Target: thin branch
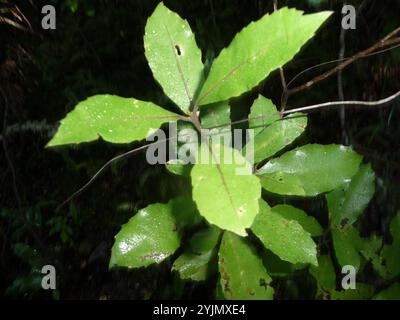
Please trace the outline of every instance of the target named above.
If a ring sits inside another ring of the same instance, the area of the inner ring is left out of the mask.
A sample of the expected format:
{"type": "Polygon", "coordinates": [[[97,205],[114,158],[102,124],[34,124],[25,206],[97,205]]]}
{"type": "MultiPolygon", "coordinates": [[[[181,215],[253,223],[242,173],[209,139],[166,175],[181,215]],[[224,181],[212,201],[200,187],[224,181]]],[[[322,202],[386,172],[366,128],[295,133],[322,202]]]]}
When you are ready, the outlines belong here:
{"type": "Polygon", "coordinates": [[[400,43],[400,38],[395,38],[393,37],[400,33],[400,27],[390,33],[372,46],[366,49],[359,52],[352,57],[345,61],[341,63],[332,69],[320,75],[315,77],[310,81],[304,84],[294,88],[287,91],[289,96],[295,93],[308,89],[312,87],[316,84],[326,79],[335,74],[340,70],[344,69],[353,63],[359,60],[368,56],[372,53],[378,50],[400,43]]]}
{"type": "Polygon", "coordinates": [[[171,137],[173,138],[169,138],[161,140],[136,148],[124,153],[117,156],[113,158],[108,161],[92,176],[88,182],[84,184],[84,185],[65,200],[56,208],[56,212],[57,212],[64,206],[68,203],[86,190],[104,171],[107,168],[113,163],[116,161],[124,159],[130,156],[134,155],[147,148],[153,145],[166,142],[175,138],[177,137],[171,137]]]}
{"type": "MultiPolygon", "coordinates": [[[[345,144],[348,144],[348,137],[346,131],[345,125],[346,123],[346,117],[345,106],[343,105],[339,109],[342,138],[342,139],[345,144]]],[[[346,47],[346,30],[345,28],[341,28],[341,30],[339,40],[340,45],[339,56],[339,60],[343,60],[345,55],[346,47]]],[[[344,95],[343,76],[343,69],[340,69],[337,74],[338,97],[340,101],[344,101],[345,99],[344,95]]],[[[344,5],[347,5],[346,1],[344,5]]]]}
{"type": "Polygon", "coordinates": [[[369,101],[339,101],[329,102],[303,107],[292,109],[282,112],[282,114],[289,114],[297,112],[301,112],[328,107],[344,105],[348,105],[369,106],[379,106],[384,105],[390,102],[391,102],[397,98],[400,97],[400,91],[393,95],[381,100],[367,102],[369,101]]]}
{"type": "MultiPolygon", "coordinates": [[[[208,129],[215,129],[229,125],[234,125],[238,124],[245,123],[251,120],[266,119],[271,118],[272,116],[292,114],[292,113],[309,111],[326,107],[341,106],[341,105],[362,106],[381,106],[393,101],[400,96],[400,91],[393,95],[384,99],[376,101],[336,101],[302,107],[286,110],[282,112],[275,112],[253,117],[251,118],[246,118],[231,122],[222,124],[217,126],[211,127],[208,129]]],[[[279,120],[285,120],[285,118],[279,120]]]]}
{"type": "MultiPolygon", "coordinates": [[[[281,102],[281,111],[284,111],[286,107],[288,98],[288,88],[284,72],[283,67],[280,67],[279,69],[281,82],[283,93],[282,91],[281,102]]],[[[278,9],[278,0],[274,0],[273,3],[274,11],[276,12],[278,9]]]]}
{"type": "MultiPolygon", "coordinates": [[[[310,71],[321,67],[327,65],[345,61],[346,61],[352,58],[350,57],[345,57],[347,58],[333,60],[321,63],[308,68],[302,71],[292,78],[287,85],[288,87],[292,86],[290,85],[301,76],[306,73],[310,71]]],[[[365,56],[365,58],[370,57],[387,52],[400,47],[400,43],[398,44],[385,49],[374,52],[365,56]]]]}

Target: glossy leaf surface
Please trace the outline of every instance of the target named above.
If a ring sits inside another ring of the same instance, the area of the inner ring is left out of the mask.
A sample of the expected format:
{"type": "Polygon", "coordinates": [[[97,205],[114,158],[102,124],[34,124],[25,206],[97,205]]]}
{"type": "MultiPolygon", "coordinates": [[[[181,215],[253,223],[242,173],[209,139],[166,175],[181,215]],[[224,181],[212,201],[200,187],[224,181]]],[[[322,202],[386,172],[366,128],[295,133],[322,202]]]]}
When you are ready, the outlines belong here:
{"type": "Polygon", "coordinates": [[[285,147],[290,144],[303,133],[307,125],[307,116],[300,113],[291,114],[283,118],[280,117],[277,109],[269,99],[259,96],[252,106],[250,115],[249,116],[249,129],[254,129],[254,163],[257,163],[272,156],[285,147]]]}
{"type": "Polygon", "coordinates": [[[159,82],[167,96],[178,105],[183,112],[188,113],[193,99],[196,93],[203,81],[203,65],[201,59],[201,52],[196,43],[194,35],[187,21],[183,19],[178,15],[170,10],[161,2],[149,18],[146,25],[144,38],[145,50],[145,54],[155,79],[159,82]]]}
{"type": "Polygon", "coordinates": [[[330,12],[324,12],[303,15],[302,11],[291,9],[285,7],[270,15],[266,15],[257,21],[251,23],[235,36],[230,45],[222,51],[212,64],[210,72],[199,97],[198,103],[203,105],[226,100],[240,95],[254,88],[257,84],[268,76],[271,72],[289,62],[300,50],[303,45],[313,36],[316,31],[331,14],[330,12]]]}
{"type": "Polygon", "coordinates": [[[261,180],[263,187],[268,191],[275,193],[284,195],[313,196],[330,191],[342,185],[356,174],[362,157],[347,147],[336,145],[328,145],[310,144],[295,149],[284,154],[279,158],[273,159],[264,165],[257,173],[261,180]]]}
{"type": "Polygon", "coordinates": [[[110,268],[116,266],[121,266],[131,268],[136,268],[150,265],[154,263],[159,263],[173,254],[180,245],[182,230],[187,227],[199,223],[199,217],[195,205],[189,198],[175,198],[166,204],[152,204],[141,210],[123,226],[116,236],[110,260],[110,268]]]}
{"type": "Polygon", "coordinates": [[[114,143],[128,143],[146,138],[159,128],[163,123],[176,120],[176,115],[150,102],[146,102],[130,98],[126,98],[110,95],[95,95],[81,102],[62,120],[57,132],[46,146],[55,146],[67,144],[75,144],[97,140],[100,137],[106,141],[114,143]]]}

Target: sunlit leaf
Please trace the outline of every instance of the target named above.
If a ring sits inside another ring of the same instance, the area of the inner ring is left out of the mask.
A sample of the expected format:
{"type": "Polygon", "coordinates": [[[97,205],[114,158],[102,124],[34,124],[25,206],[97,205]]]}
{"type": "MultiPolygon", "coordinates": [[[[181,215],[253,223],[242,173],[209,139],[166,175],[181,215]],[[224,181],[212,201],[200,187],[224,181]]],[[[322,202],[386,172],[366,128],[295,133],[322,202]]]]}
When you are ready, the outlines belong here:
{"type": "Polygon", "coordinates": [[[291,114],[283,118],[280,117],[277,109],[271,101],[261,96],[259,96],[252,106],[250,115],[249,116],[249,129],[254,130],[254,140],[249,143],[253,143],[254,149],[254,163],[257,163],[272,156],[285,147],[290,144],[303,133],[307,125],[307,116],[300,113],[291,114]]]}
{"type": "Polygon", "coordinates": [[[261,81],[267,77],[271,72],[289,62],[300,50],[303,45],[313,36],[316,31],[331,14],[330,12],[325,12],[303,15],[303,12],[285,7],[270,15],[266,15],[257,21],[251,23],[235,36],[230,45],[220,53],[213,63],[208,77],[199,96],[198,103],[202,105],[228,100],[252,89],[261,81]]]}
{"type": "Polygon", "coordinates": [[[335,189],[342,185],[356,174],[362,157],[347,147],[336,145],[326,145],[310,144],[295,149],[284,154],[279,158],[273,159],[266,163],[256,174],[260,177],[263,187],[268,191],[275,193],[284,195],[313,196],[335,189]]]}
{"type": "Polygon", "coordinates": [[[288,220],[294,220],[298,222],[303,228],[306,232],[310,233],[310,235],[314,237],[322,235],[323,229],[319,223],[314,217],[307,215],[307,213],[302,210],[289,205],[278,205],[273,208],[273,211],[278,213],[284,218],[288,220]]]}
{"type": "Polygon", "coordinates": [[[188,113],[193,99],[195,98],[196,93],[203,81],[203,65],[201,59],[201,52],[196,43],[194,35],[187,21],[182,19],[179,15],[171,11],[161,2],[147,21],[144,38],[145,54],[155,79],[159,82],[167,96],[178,105],[183,112],[188,113]]]}
{"type": "MultiPolygon", "coordinates": [[[[201,163],[195,164],[191,172],[193,191],[193,198],[196,203],[201,215],[206,218],[208,222],[217,226],[222,229],[228,230],[243,236],[246,235],[245,229],[251,226],[255,217],[258,213],[258,201],[261,195],[261,186],[258,178],[251,174],[252,170],[250,165],[240,154],[237,150],[222,145],[212,151],[215,157],[219,155],[220,160],[204,164],[201,163]],[[232,160],[230,165],[224,156],[229,154],[232,160]]],[[[215,159],[213,156],[211,160],[215,159]]]]}
{"type": "Polygon", "coordinates": [[[195,206],[193,202],[189,199],[181,197],[172,200],[165,204],[152,204],[141,210],[123,226],[116,236],[109,263],[110,267],[118,266],[132,268],[136,268],[150,265],[154,263],[159,263],[173,254],[180,245],[182,230],[187,227],[198,223],[200,219],[195,206]]]}
{"type": "Polygon", "coordinates": [[[68,144],[75,144],[97,140],[100,137],[106,141],[114,143],[127,143],[143,139],[150,135],[162,125],[163,123],[176,120],[176,115],[150,102],[139,101],[132,98],[126,98],[110,95],[95,95],[81,102],[62,120],[57,132],[47,145],[47,147],[68,144]]]}

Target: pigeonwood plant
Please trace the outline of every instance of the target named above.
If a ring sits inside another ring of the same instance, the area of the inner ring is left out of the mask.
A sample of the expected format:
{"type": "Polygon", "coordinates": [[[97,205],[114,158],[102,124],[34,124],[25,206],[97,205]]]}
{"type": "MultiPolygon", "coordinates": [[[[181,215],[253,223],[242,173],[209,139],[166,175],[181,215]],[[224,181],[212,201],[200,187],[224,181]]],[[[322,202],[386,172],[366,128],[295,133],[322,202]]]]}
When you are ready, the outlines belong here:
{"type": "MultiPolygon", "coordinates": [[[[110,267],[140,268],[173,259],[172,272],[189,281],[205,281],[218,278],[215,297],[229,299],[274,299],[273,279],[287,277],[299,270],[308,270],[316,280],[317,286],[316,296],[320,298],[369,298],[375,293],[368,284],[357,284],[357,290],[340,291],[333,262],[338,266],[350,265],[360,271],[369,259],[382,277],[393,280],[400,272],[399,260],[394,258],[400,247],[400,216],[392,222],[393,244],[382,247],[382,238],[362,239],[353,225],[366,208],[374,193],[374,173],[369,164],[362,164],[362,157],[347,146],[308,144],[285,152],[304,131],[307,125],[307,114],[296,113],[283,117],[271,101],[260,95],[254,102],[248,118],[249,128],[253,128],[254,162],[247,162],[242,151],[224,146],[222,152],[231,152],[251,169],[251,175],[236,175],[237,164],[213,163],[181,166],[171,163],[166,166],[173,174],[187,175],[192,187],[188,193],[164,203],[154,203],[140,210],[124,225],[116,236],[109,263],[110,267]],[[270,206],[267,201],[269,197],[285,199],[289,197],[313,197],[325,193],[329,215],[329,225],[324,231],[317,219],[298,208],[285,204],[270,206]],[[327,235],[331,235],[335,255],[320,254],[319,246],[327,235]],[[183,236],[187,240],[177,257],[183,236]],[[281,156],[273,158],[279,151],[281,156]]],[[[154,76],[167,96],[176,106],[177,113],[171,112],[153,103],[110,95],[96,95],[80,103],[63,119],[57,132],[47,147],[95,141],[100,137],[107,142],[119,144],[143,140],[166,122],[188,123],[197,129],[215,127],[231,130],[229,100],[253,89],[272,72],[289,62],[327,19],[332,12],[306,14],[295,9],[283,8],[250,24],[235,36],[230,45],[213,61],[206,74],[200,50],[188,22],[160,3],[147,22],[144,38],[145,54],[154,76]]],[[[398,285],[394,285],[389,294],[399,290],[398,285]]]]}

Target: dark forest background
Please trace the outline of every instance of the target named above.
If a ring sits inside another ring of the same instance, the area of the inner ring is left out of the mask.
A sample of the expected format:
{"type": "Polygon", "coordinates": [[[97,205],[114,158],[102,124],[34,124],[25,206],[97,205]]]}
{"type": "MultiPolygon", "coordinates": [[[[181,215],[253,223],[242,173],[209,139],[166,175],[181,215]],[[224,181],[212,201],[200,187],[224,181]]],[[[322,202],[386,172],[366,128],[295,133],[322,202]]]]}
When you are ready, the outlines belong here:
{"type": "MultiPolygon", "coordinates": [[[[0,21],[0,130],[1,134],[0,167],[0,296],[11,298],[77,299],[213,298],[214,286],[185,283],[169,272],[168,262],[142,270],[108,270],[108,261],[115,234],[134,212],[148,203],[167,200],[178,191],[179,177],[174,177],[162,166],[150,167],[140,155],[116,163],[81,196],[57,213],[54,208],[82,185],[110,158],[135,146],[116,146],[101,142],[71,148],[45,149],[45,145],[57,127],[57,122],[81,100],[98,93],[108,93],[152,101],[172,107],[153,78],[144,56],[143,34],[146,21],[159,0],[88,0],[6,1],[2,0],[0,8],[18,7],[27,20],[20,21],[7,11],[0,11],[0,15],[17,22],[19,27],[0,21]],[[40,268],[45,264],[55,265],[57,270],[57,290],[52,292],[42,290],[40,268]],[[53,4],[57,11],[57,30],[41,30],[41,9],[44,4],[53,4]]],[[[400,209],[400,100],[384,108],[348,108],[343,128],[338,108],[320,110],[310,115],[310,123],[303,142],[346,143],[370,161],[377,176],[377,187],[374,199],[362,221],[362,236],[374,233],[387,236],[389,220],[400,209]]],[[[271,0],[165,0],[166,5],[188,20],[205,57],[211,59],[248,23],[273,10],[271,0]]],[[[357,62],[342,73],[345,100],[376,100],[390,95],[400,89],[400,48],[357,62]]],[[[286,5],[310,12],[334,10],[335,14],[317,35],[285,69],[286,77],[290,79],[305,68],[339,57],[341,9],[344,1],[303,0],[299,1],[279,1],[280,6],[286,5]]],[[[357,29],[346,32],[346,56],[350,56],[376,42],[400,24],[400,0],[346,1],[358,8],[357,29]]],[[[278,73],[274,73],[251,93],[232,101],[233,121],[247,115],[252,100],[259,92],[280,104],[281,84],[278,73]]],[[[288,102],[289,107],[302,106],[338,99],[337,77],[333,77],[308,91],[293,95],[288,102]]],[[[296,84],[302,84],[328,67],[321,67],[302,76],[296,84]]],[[[307,298],[313,296],[300,288],[296,294],[282,295],[287,298],[307,298]]],[[[316,198],[308,210],[314,212],[322,209],[323,198],[316,198]]]]}

